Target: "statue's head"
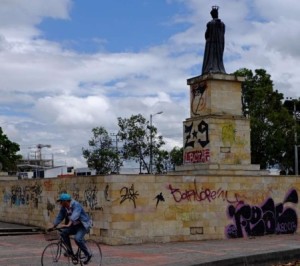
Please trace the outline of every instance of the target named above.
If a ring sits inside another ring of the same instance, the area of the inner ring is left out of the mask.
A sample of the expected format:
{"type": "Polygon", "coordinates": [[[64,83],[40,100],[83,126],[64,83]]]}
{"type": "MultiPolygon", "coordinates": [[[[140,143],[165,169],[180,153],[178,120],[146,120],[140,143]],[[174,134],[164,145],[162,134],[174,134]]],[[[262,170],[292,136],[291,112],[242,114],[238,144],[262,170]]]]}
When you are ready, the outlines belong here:
{"type": "Polygon", "coordinates": [[[213,19],[214,17],[214,19],[217,18],[218,18],[218,12],[219,6],[212,6],[212,9],[210,13],[213,19]]]}

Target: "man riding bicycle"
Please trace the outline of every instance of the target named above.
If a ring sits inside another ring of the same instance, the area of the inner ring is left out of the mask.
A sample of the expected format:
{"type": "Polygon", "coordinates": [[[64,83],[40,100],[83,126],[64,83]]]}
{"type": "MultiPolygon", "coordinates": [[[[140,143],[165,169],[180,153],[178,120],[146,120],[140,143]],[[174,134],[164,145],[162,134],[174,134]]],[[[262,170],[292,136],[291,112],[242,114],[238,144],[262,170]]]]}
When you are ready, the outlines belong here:
{"type": "Polygon", "coordinates": [[[91,227],[92,223],[91,219],[84,210],[80,203],[72,199],[70,195],[66,193],[62,193],[59,197],[57,201],[61,206],[60,210],[56,218],[53,223],[54,228],[58,226],[65,219],[65,224],[61,226],[62,230],[61,235],[66,245],[68,246],[70,254],[65,254],[70,256],[73,252],[70,240],[70,235],[75,235],[74,239],[76,244],[82,251],[86,257],[83,263],[87,265],[92,256],[89,252],[86,246],[84,237],[89,231],[91,227]]]}

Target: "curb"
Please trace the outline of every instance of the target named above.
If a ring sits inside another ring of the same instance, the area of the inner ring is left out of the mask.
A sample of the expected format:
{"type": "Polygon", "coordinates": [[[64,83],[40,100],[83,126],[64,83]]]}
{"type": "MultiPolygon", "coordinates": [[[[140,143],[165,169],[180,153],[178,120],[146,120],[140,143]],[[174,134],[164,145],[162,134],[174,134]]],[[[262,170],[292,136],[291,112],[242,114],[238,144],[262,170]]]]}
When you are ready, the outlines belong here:
{"type": "Polygon", "coordinates": [[[300,256],[300,249],[296,248],[298,249],[294,249],[282,251],[278,251],[260,254],[247,256],[243,256],[227,259],[213,261],[190,265],[193,266],[269,266],[274,264],[275,263],[286,263],[295,260],[299,260],[300,256]]]}

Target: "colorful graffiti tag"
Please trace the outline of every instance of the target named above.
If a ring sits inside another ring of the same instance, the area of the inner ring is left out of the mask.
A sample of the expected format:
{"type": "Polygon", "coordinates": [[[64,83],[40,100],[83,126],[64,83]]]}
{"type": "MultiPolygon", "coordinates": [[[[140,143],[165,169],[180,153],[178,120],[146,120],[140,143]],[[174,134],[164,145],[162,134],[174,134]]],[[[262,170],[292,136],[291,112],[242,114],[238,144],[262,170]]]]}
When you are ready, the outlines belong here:
{"type": "Polygon", "coordinates": [[[288,192],[286,197],[282,203],[275,205],[273,198],[268,198],[262,206],[252,206],[248,204],[240,204],[236,207],[233,205],[228,206],[228,215],[234,222],[225,228],[225,235],[229,238],[238,238],[246,236],[259,236],[271,234],[291,234],[297,231],[297,215],[295,210],[286,206],[286,203],[298,204],[298,195],[296,190],[293,189],[288,192]]]}
{"type": "Polygon", "coordinates": [[[42,192],[42,188],[41,185],[36,183],[35,185],[31,186],[23,186],[15,185],[11,187],[11,191],[9,195],[11,195],[11,197],[10,201],[11,205],[19,206],[22,205],[30,205],[35,208],[38,208],[39,200],[40,202],[40,197],[42,192]]]}

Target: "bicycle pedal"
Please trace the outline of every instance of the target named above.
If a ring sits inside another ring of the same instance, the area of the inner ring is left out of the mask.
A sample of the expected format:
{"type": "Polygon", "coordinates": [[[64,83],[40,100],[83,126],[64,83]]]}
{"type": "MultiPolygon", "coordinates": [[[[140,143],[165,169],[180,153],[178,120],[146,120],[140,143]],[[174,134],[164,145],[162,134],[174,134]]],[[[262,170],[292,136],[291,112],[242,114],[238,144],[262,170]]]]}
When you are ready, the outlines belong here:
{"type": "Polygon", "coordinates": [[[77,258],[75,259],[76,258],[72,258],[72,263],[75,265],[77,265],[79,262],[77,258]]]}

